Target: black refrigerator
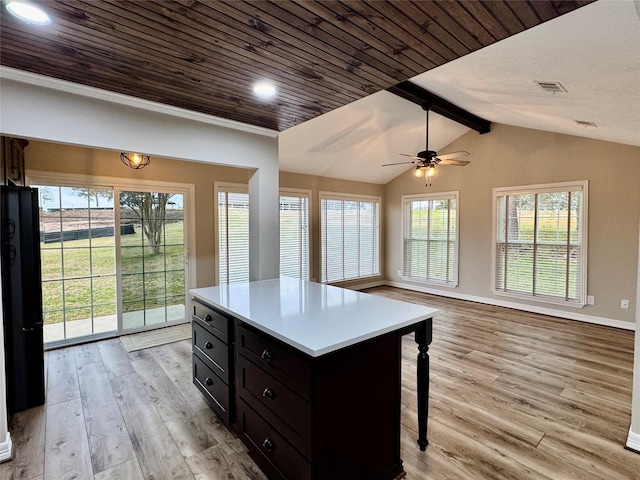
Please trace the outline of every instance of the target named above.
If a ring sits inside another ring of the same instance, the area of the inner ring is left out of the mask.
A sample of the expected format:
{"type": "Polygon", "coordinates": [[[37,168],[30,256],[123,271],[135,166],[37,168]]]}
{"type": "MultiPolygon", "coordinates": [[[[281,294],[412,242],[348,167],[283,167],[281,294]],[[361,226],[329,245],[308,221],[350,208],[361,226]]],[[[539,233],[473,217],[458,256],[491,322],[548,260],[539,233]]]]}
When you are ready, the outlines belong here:
{"type": "Polygon", "coordinates": [[[45,400],[42,299],[39,225],[38,189],[10,186],[0,186],[0,236],[2,280],[2,301],[5,355],[7,407],[9,413],[17,412],[43,404],[45,400]]]}

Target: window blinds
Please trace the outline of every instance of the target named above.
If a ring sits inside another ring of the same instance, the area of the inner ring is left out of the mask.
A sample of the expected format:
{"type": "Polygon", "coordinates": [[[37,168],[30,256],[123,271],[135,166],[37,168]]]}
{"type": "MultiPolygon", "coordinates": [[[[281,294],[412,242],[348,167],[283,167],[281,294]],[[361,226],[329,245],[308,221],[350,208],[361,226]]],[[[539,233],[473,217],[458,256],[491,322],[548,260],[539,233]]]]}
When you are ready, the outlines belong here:
{"type": "Polygon", "coordinates": [[[407,197],[403,198],[404,214],[403,271],[403,277],[427,282],[442,283],[453,286],[457,285],[457,193],[450,194],[426,195],[418,197],[407,197]]]}
{"type": "Polygon", "coordinates": [[[218,242],[219,248],[218,252],[219,266],[219,284],[249,281],[249,194],[227,191],[218,191],[218,242]]]}
{"type": "Polygon", "coordinates": [[[322,262],[322,282],[332,282],[376,275],[380,274],[379,263],[380,248],[379,241],[379,199],[368,200],[321,194],[321,240],[322,262]]]}
{"type": "Polygon", "coordinates": [[[586,249],[585,185],[578,184],[569,186],[540,188],[523,191],[496,192],[496,240],[495,291],[531,296],[581,304],[585,303],[586,259],[584,253],[586,249]]]}
{"type": "Polygon", "coordinates": [[[296,194],[288,193],[280,196],[280,275],[309,280],[309,230],[308,226],[309,210],[309,195],[305,193],[296,194]]]}

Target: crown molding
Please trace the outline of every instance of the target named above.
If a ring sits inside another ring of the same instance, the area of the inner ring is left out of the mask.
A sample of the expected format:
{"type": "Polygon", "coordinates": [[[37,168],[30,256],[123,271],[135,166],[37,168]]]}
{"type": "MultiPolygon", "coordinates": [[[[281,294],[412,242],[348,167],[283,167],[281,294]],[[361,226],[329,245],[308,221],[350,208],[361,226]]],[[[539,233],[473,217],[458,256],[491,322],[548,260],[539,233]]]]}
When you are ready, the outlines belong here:
{"type": "Polygon", "coordinates": [[[101,89],[54,78],[4,66],[0,66],[0,78],[63,92],[82,96],[117,104],[203,123],[269,137],[277,137],[280,132],[277,131],[215,116],[189,110],[101,89]]]}

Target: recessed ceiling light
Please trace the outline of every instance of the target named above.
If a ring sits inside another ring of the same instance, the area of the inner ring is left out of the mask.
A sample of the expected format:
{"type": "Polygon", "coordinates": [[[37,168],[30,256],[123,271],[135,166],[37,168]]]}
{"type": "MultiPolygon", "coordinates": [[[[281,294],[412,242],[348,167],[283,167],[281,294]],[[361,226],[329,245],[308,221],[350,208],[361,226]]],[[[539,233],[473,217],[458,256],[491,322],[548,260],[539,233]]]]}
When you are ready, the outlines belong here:
{"type": "Polygon", "coordinates": [[[16,1],[12,1],[6,4],[7,11],[21,20],[31,24],[40,25],[47,25],[51,23],[51,19],[47,13],[38,6],[32,3],[16,1]]]}
{"type": "Polygon", "coordinates": [[[257,96],[262,99],[268,99],[272,98],[276,95],[277,91],[276,87],[273,83],[266,81],[259,81],[254,84],[253,89],[253,93],[257,96]]]}

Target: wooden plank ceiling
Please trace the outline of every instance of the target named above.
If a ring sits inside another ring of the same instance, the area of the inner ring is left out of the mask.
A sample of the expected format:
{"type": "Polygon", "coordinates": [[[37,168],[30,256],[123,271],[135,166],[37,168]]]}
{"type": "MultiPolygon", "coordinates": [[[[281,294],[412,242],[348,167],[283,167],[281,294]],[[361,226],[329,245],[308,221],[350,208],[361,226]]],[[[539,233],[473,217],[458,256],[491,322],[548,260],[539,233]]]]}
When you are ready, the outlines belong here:
{"type": "Polygon", "coordinates": [[[549,1],[544,0],[516,1],[311,1],[99,0],[39,0],[39,4],[54,18],[48,27],[36,27],[19,21],[3,9],[1,17],[0,64],[7,66],[280,131],[403,81],[409,78],[580,7],[593,0],[549,1]],[[270,102],[258,101],[251,94],[253,82],[265,78],[273,80],[279,89],[278,97],[270,102]]]}

